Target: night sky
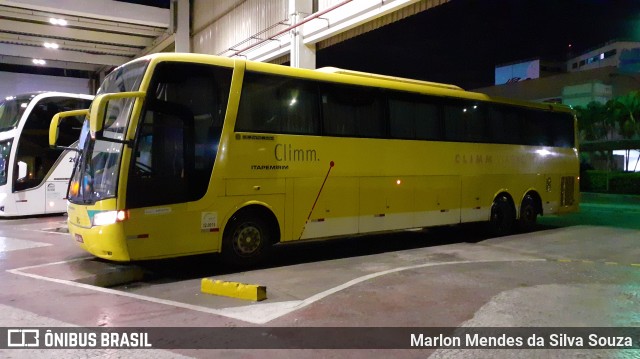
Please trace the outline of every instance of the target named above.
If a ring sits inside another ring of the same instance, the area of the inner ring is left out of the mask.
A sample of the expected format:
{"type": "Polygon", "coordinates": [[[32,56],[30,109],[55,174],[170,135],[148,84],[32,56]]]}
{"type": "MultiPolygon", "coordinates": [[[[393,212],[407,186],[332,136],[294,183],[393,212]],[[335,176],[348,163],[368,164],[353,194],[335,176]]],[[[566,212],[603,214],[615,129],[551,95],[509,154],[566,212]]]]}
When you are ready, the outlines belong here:
{"type": "Polygon", "coordinates": [[[451,0],[450,2],[325,49],[318,51],[317,67],[329,66],[454,84],[470,89],[493,85],[495,66],[537,58],[563,61],[572,55],[578,55],[586,50],[597,47],[613,39],[640,41],[640,1],[636,0],[451,0]]]}

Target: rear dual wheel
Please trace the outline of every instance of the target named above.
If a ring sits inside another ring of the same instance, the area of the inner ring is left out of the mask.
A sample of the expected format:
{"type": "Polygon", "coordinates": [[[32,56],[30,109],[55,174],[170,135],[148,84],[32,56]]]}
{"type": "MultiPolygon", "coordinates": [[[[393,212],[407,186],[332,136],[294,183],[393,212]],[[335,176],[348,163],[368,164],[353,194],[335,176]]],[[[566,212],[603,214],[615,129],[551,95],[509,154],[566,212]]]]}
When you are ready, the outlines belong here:
{"type": "Polygon", "coordinates": [[[512,232],[515,220],[515,211],[511,201],[506,195],[501,195],[496,198],[493,203],[491,209],[491,213],[489,223],[489,229],[492,234],[496,236],[503,236],[512,232]]]}
{"type": "Polygon", "coordinates": [[[520,230],[525,232],[529,232],[535,229],[538,214],[539,214],[538,208],[535,199],[530,195],[526,195],[521,204],[520,211],[520,216],[518,220],[518,226],[520,230]]]}

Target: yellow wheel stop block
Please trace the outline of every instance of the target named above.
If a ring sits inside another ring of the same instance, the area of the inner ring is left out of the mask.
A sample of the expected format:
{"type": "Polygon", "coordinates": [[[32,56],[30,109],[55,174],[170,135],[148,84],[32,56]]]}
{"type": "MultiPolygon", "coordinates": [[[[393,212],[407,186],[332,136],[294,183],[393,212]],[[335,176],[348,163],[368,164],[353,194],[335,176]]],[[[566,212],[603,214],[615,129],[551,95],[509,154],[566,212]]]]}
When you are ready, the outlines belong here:
{"type": "Polygon", "coordinates": [[[201,292],[214,295],[223,296],[247,300],[258,301],[266,300],[266,287],[264,286],[217,280],[213,280],[208,278],[203,278],[201,282],[201,292]]]}

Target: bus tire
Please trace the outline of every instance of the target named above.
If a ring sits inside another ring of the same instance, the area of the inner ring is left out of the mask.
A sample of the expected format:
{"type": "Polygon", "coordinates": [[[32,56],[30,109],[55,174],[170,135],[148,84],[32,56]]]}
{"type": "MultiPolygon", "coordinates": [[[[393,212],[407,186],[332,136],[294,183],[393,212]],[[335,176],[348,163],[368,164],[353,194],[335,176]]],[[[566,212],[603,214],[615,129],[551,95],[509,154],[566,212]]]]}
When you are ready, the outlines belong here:
{"type": "Polygon", "coordinates": [[[233,216],[229,221],[224,232],[222,247],[222,255],[226,264],[238,267],[246,267],[255,265],[260,263],[267,257],[272,241],[272,231],[267,221],[256,215],[250,213],[240,213],[233,216]]]}
{"type": "Polygon", "coordinates": [[[528,193],[524,198],[521,204],[520,211],[520,215],[518,221],[518,226],[521,231],[525,232],[529,232],[535,229],[537,217],[539,212],[536,203],[535,199],[528,193]]]}
{"type": "Polygon", "coordinates": [[[499,195],[494,201],[491,208],[491,213],[489,223],[489,228],[491,233],[496,236],[503,236],[511,233],[515,220],[515,211],[511,201],[506,195],[499,195]]]}

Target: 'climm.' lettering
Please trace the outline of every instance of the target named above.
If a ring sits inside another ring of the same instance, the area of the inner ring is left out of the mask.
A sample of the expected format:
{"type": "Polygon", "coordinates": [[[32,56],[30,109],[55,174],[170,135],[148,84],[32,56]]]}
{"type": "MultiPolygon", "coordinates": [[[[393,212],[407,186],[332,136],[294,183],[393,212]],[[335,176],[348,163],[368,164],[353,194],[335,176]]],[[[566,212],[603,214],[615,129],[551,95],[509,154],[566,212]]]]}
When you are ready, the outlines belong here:
{"type": "Polygon", "coordinates": [[[289,144],[276,144],[274,149],[274,153],[276,161],[304,162],[312,162],[319,161],[317,154],[315,149],[310,149],[296,148],[289,144]]]}
{"type": "Polygon", "coordinates": [[[464,164],[489,164],[493,162],[493,159],[491,155],[473,154],[455,154],[455,163],[464,164]]]}

